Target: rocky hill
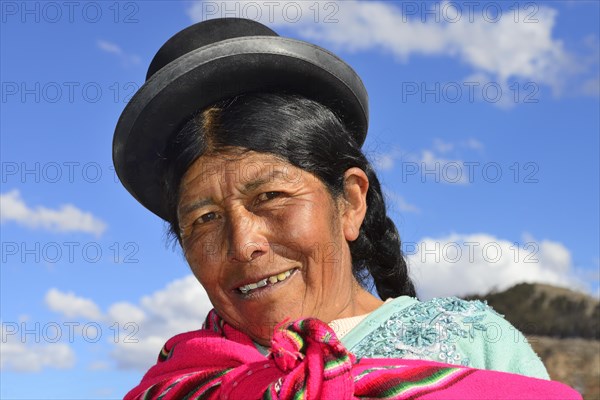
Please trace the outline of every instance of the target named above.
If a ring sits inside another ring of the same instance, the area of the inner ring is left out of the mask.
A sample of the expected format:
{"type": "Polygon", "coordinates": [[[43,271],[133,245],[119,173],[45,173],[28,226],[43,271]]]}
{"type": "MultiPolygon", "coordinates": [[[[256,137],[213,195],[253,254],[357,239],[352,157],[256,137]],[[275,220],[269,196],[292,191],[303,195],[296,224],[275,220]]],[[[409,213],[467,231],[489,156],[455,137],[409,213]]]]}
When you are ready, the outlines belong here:
{"type": "Polygon", "coordinates": [[[546,366],[552,379],[563,382],[578,390],[586,400],[600,400],[600,302],[589,295],[563,288],[540,284],[519,284],[502,292],[491,293],[483,296],[471,296],[467,298],[484,300],[527,336],[532,346],[546,366]]]}
{"type": "Polygon", "coordinates": [[[504,315],[511,323],[525,334],[561,338],[577,338],[600,339],[600,302],[589,295],[564,288],[547,285],[522,283],[512,287],[502,292],[488,294],[484,296],[469,296],[470,299],[485,299],[498,312],[504,315]]]}

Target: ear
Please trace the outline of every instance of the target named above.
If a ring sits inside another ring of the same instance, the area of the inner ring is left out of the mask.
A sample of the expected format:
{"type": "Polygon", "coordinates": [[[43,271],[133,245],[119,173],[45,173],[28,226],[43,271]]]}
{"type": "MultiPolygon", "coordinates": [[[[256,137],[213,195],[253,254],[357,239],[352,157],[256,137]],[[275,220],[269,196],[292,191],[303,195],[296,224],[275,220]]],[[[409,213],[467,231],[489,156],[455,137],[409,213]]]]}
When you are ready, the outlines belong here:
{"type": "Polygon", "coordinates": [[[356,167],[347,170],[344,175],[344,204],[342,214],[342,227],[344,235],[347,241],[353,241],[357,239],[359,235],[359,231],[367,211],[367,204],[366,197],[369,186],[368,178],[363,170],[356,167]]]}

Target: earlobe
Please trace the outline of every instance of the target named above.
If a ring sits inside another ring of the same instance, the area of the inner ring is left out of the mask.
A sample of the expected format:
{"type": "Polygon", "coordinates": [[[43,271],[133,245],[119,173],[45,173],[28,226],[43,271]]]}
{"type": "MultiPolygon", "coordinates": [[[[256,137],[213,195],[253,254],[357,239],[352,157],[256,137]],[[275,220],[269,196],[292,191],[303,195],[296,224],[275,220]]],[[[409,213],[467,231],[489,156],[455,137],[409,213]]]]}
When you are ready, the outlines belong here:
{"type": "Polygon", "coordinates": [[[367,210],[367,204],[366,197],[369,186],[369,181],[364,171],[356,166],[347,170],[344,175],[344,189],[345,205],[342,217],[343,221],[342,228],[346,241],[353,241],[357,239],[367,210]]]}

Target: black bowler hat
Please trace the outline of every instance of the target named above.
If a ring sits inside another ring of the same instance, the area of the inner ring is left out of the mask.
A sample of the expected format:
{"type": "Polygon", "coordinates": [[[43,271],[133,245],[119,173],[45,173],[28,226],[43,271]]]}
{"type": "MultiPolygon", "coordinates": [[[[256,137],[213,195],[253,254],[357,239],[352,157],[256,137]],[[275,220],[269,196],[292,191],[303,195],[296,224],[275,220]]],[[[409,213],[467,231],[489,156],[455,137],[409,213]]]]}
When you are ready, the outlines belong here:
{"type": "Polygon", "coordinates": [[[117,123],[113,140],[113,160],[118,177],[127,190],[144,206],[163,219],[168,215],[160,182],[163,167],[159,161],[164,154],[168,143],[195,112],[217,102],[242,93],[279,90],[299,94],[324,104],[334,111],[351,130],[360,145],[364,142],[368,125],[368,96],[362,81],[352,68],[332,53],[313,44],[279,36],[269,28],[253,20],[234,18],[221,18],[197,23],[181,31],[169,39],[158,51],[151,63],[144,83],[126,106],[117,123]]]}

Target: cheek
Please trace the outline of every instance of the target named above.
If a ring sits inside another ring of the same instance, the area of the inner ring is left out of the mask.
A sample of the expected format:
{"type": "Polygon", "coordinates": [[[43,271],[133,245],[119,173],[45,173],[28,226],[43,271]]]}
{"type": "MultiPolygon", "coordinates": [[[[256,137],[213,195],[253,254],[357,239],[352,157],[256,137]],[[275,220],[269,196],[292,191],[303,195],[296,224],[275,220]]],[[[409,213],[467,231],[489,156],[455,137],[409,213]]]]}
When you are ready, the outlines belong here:
{"type": "Polygon", "coordinates": [[[311,207],[302,205],[288,208],[276,218],[268,221],[269,234],[272,245],[272,249],[275,253],[288,259],[309,261],[307,259],[315,259],[318,252],[320,231],[322,228],[315,218],[311,207]]]}
{"type": "Polygon", "coordinates": [[[223,245],[223,227],[217,224],[216,224],[209,229],[194,231],[191,232],[185,243],[185,255],[188,262],[193,262],[199,265],[207,263],[213,263],[218,258],[222,251],[223,245]]]}
{"type": "Polygon", "coordinates": [[[305,241],[309,239],[317,240],[317,235],[323,232],[323,228],[327,225],[323,219],[328,217],[322,211],[320,206],[312,202],[305,202],[291,207],[287,207],[275,221],[277,232],[283,233],[286,237],[295,241],[305,241]]]}
{"type": "Polygon", "coordinates": [[[222,254],[220,245],[216,242],[210,241],[205,241],[201,242],[197,242],[185,252],[185,257],[193,273],[203,286],[207,287],[214,283],[222,269],[221,264],[222,254]]]}
{"type": "Polygon", "coordinates": [[[343,243],[338,229],[336,230],[335,219],[328,210],[319,205],[312,204],[294,210],[287,215],[284,220],[284,226],[279,227],[273,232],[280,232],[277,236],[286,247],[295,253],[295,257],[289,258],[302,258],[306,261],[311,261],[318,264],[324,269],[335,268],[337,263],[341,262],[342,247],[343,243]]]}

